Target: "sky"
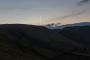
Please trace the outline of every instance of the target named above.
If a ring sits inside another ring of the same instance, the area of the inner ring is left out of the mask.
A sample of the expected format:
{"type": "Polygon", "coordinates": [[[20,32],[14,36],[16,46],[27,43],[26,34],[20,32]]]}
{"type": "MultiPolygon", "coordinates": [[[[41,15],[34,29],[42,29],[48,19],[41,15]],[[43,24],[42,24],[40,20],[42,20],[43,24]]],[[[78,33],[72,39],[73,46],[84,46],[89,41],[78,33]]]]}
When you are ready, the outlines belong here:
{"type": "Polygon", "coordinates": [[[15,23],[28,24],[41,25],[51,23],[55,23],[53,22],[57,23],[59,22],[63,24],[78,22],[84,21],[89,22],[90,20],[90,0],[0,0],[0,24],[10,24],[15,23]]]}

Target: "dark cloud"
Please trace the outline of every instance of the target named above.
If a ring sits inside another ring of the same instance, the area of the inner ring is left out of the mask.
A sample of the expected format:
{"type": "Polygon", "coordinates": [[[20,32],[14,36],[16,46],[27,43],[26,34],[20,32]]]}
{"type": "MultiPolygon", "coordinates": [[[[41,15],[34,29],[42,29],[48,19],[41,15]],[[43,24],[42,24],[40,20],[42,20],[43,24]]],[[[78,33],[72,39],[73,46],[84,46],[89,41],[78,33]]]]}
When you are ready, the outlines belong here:
{"type": "Polygon", "coordinates": [[[82,1],[78,2],[78,5],[81,6],[84,4],[88,3],[89,1],[90,3],[90,0],[80,0],[82,1]]]}
{"type": "MultiPolygon", "coordinates": [[[[68,15],[61,17],[63,18],[61,19],[70,17],[74,16],[81,15],[86,12],[86,8],[85,10],[81,10],[80,12],[75,12],[73,13],[72,11],[72,14],[68,15]]],[[[82,1],[78,2],[78,6],[82,6],[82,5],[87,3],[90,2],[90,0],[80,0],[82,1]]]]}

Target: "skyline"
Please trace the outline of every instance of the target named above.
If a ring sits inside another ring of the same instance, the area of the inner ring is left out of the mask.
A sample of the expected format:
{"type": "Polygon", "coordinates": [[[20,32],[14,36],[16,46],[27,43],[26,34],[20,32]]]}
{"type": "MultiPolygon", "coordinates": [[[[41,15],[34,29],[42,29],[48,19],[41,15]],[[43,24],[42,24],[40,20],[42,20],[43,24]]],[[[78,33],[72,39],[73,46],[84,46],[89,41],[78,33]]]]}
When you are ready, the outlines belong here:
{"type": "MultiPolygon", "coordinates": [[[[89,23],[90,19],[89,17],[90,13],[90,7],[89,9],[90,4],[90,0],[0,0],[0,24],[11,23],[17,23],[30,24],[34,24],[36,25],[43,24],[52,23],[53,21],[55,22],[59,22],[59,21],[64,24],[63,21],[67,21],[69,19],[71,20],[67,22],[69,23],[73,18],[76,19],[79,23],[79,20],[84,21],[86,20],[84,19],[89,19],[87,20],[89,23]],[[41,18],[39,17],[42,17],[42,23],[41,22],[41,18]]],[[[73,20],[72,22],[74,22],[73,20]]]]}

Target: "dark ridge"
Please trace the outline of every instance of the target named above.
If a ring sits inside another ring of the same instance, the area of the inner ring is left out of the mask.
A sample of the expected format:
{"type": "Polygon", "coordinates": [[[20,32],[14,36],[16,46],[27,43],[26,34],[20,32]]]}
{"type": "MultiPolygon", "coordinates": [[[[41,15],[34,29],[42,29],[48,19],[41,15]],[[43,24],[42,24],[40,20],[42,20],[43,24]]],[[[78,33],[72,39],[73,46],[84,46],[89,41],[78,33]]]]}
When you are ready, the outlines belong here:
{"type": "MultiPolygon", "coordinates": [[[[52,59],[57,60],[61,60],[63,56],[63,60],[65,56],[66,57],[70,57],[65,60],[67,60],[73,57],[73,59],[75,54],[77,58],[79,60],[78,58],[81,58],[77,56],[79,55],[75,53],[71,53],[74,52],[75,52],[83,50],[85,47],[84,48],[83,44],[81,44],[65,37],[58,33],[48,29],[42,26],[27,25],[23,24],[3,24],[5,25],[0,25],[0,60],[54,60],[52,59]],[[72,55],[69,55],[70,54],[72,55]]],[[[90,57],[88,56],[83,56],[85,57],[90,57]]],[[[83,52],[82,54],[84,54],[83,52]]],[[[87,58],[89,59],[90,59],[90,58],[87,58]]]]}

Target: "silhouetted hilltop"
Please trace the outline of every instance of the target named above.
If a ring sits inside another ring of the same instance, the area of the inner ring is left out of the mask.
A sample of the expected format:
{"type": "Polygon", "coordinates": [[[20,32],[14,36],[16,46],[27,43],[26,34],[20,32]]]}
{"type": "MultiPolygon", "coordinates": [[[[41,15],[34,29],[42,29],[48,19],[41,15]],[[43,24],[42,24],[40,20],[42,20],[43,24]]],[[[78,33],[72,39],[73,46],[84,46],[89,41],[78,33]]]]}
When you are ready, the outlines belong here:
{"type": "Polygon", "coordinates": [[[66,58],[66,60],[70,59],[68,60],[78,59],[82,59],[82,57],[85,58],[90,59],[87,52],[87,56],[85,53],[78,52],[76,51],[80,51],[84,49],[85,47],[84,48],[83,44],[81,44],[77,42],[76,42],[73,40],[68,39],[60,34],[56,32],[50,30],[44,27],[40,26],[29,25],[19,24],[3,24],[5,25],[0,25],[0,60],[57,60],[61,59],[59,60],[63,59],[65,60],[66,58]]]}
{"type": "Polygon", "coordinates": [[[68,24],[67,23],[67,27],[74,26],[86,26],[90,25],[90,22],[80,22],[80,23],[68,24]]]}
{"type": "Polygon", "coordinates": [[[48,24],[46,27],[50,29],[62,29],[66,27],[70,27],[77,26],[90,26],[90,22],[80,22],[80,23],[68,24],[64,25],[60,25],[60,23],[54,24],[48,24]]]}

